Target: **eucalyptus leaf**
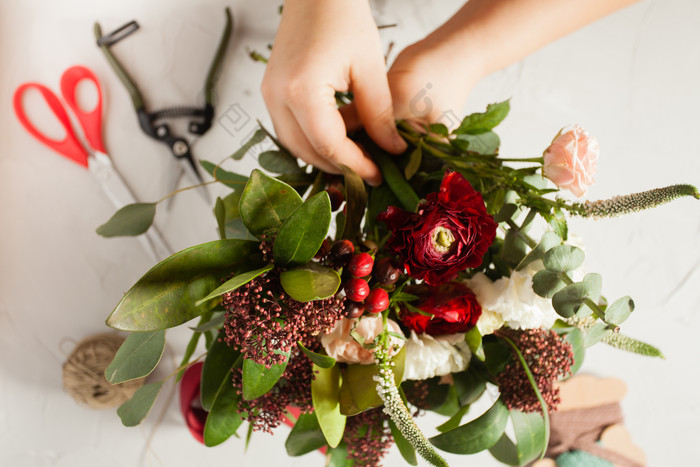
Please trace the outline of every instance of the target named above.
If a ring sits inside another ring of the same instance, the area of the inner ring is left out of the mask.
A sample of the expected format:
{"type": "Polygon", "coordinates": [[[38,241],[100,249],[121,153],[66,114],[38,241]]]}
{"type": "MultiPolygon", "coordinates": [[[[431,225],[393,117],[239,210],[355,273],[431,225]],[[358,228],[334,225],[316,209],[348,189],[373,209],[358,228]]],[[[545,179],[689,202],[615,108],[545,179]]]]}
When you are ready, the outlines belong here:
{"type": "Polygon", "coordinates": [[[465,117],[458,128],[451,133],[458,135],[467,134],[479,134],[493,129],[507,116],[510,110],[510,105],[508,100],[500,103],[489,104],[485,113],[474,113],[465,117]]]}
{"type": "Polygon", "coordinates": [[[279,174],[294,173],[301,173],[302,171],[298,164],[296,159],[287,152],[278,150],[269,150],[261,153],[258,157],[258,164],[264,169],[270,172],[279,174]]]}
{"type": "Polygon", "coordinates": [[[420,167],[422,160],[422,145],[419,144],[411,153],[409,157],[408,163],[404,169],[404,175],[407,180],[410,180],[416,174],[420,167]]]}
{"type": "Polygon", "coordinates": [[[469,134],[467,133],[458,135],[456,139],[460,142],[467,143],[463,147],[470,152],[476,153],[482,155],[493,155],[498,153],[498,149],[500,145],[500,139],[497,134],[491,131],[487,131],[479,134],[469,134]]]}
{"type": "Polygon", "coordinates": [[[139,425],[149,412],[155,401],[164,382],[163,381],[147,384],[139,388],[130,399],[122,404],[117,410],[117,414],[120,418],[123,425],[129,427],[139,425]]]}
{"type": "Polygon", "coordinates": [[[105,371],[105,376],[108,382],[112,384],[116,384],[144,377],[151,373],[155,368],[161,359],[165,346],[165,332],[161,330],[152,332],[136,332],[130,334],[119,348],[112,361],[107,367],[105,371]]]}
{"type": "Polygon", "coordinates": [[[410,465],[414,466],[418,465],[415,449],[411,443],[406,439],[392,420],[390,418],[389,423],[392,436],[396,445],[405,461],[410,465]]]}
{"type": "Polygon", "coordinates": [[[595,273],[591,273],[586,275],[581,282],[568,285],[556,293],[552,297],[552,305],[557,313],[564,317],[568,318],[576,314],[580,316],[583,314],[588,315],[591,311],[584,303],[586,299],[590,299],[595,303],[600,297],[602,282],[601,276],[595,273]]]}
{"type": "Polygon", "coordinates": [[[96,233],[104,237],[133,236],[145,233],[152,224],[156,213],[156,203],[133,203],[125,206],[118,210],[107,222],[96,229],[96,233]]]}
{"type": "Polygon", "coordinates": [[[334,366],[337,361],[332,357],[314,352],[308,349],[300,342],[297,342],[298,346],[301,350],[312,362],[314,364],[322,368],[330,368],[334,366]]]}
{"type": "Polygon", "coordinates": [[[231,380],[231,374],[232,370],[240,366],[242,362],[242,358],[240,352],[229,346],[223,338],[225,337],[225,331],[221,330],[218,335],[218,339],[214,341],[203,363],[200,386],[200,399],[202,407],[205,411],[210,411],[215,400],[223,385],[232,385],[231,380]]]}
{"type": "Polygon", "coordinates": [[[332,217],[330,199],[327,192],[321,191],[310,198],[289,215],[280,228],[273,244],[273,256],[276,263],[283,267],[292,267],[307,264],[317,253],[328,233],[332,217]]]}
{"type": "Polygon", "coordinates": [[[280,274],[280,282],[286,293],[299,302],[305,302],[332,297],[337,291],[340,285],[341,281],[340,275],[334,269],[310,263],[304,266],[284,271],[280,274]]]}
{"type": "Polygon", "coordinates": [[[545,430],[545,425],[543,417],[538,412],[526,413],[516,410],[512,410],[510,414],[517,442],[517,452],[519,465],[525,465],[537,459],[547,448],[547,438],[545,430]]]}
{"type": "Polygon", "coordinates": [[[345,207],[345,220],[342,226],[337,231],[342,233],[341,238],[348,239],[355,239],[360,233],[360,227],[368,202],[368,195],[366,189],[364,180],[350,168],[342,164],[340,167],[344,177],[345,195],[346,204],[345,207]]]}
{"type": "Polygon", "coordinates": [[[312,400],[315,412],[318,422],[328,444],[332,448],[337,447],[342,440],[346,421],[346,416],[340,413],[339,394],[341,382],[340,368],[337,366],[330,368],[322,368],[313,364],[313,370],[315,377],[311,383],[312,400]]]}
{"type": "Polygon", "coordinates": [[[237,289],[274,268],[274,264],[268,264],[262,268],[242,273],[235,276],[217,288],[202,299],[197,301],[196,304],[198,306],[207,301],[220,296],[237,289]]]}
{"type": "Polygon", "coordinates": [[[219,166],[208,161],[200,160],[200,164],[215,180],[228,186],[233,189],[242,190],[248,180],[248,177],[224,170],[219,166]]]}
{"type": "Polygon", "coordinates": [[[244,359],[243,364],[243,368],[242,395],[245,400],[253,400],[267,393],[278,381],[284,372],[289,362],[289,353],[284,353],[287,357],[283,363],[275,364],[268,368],[249,359],[244,359]]]}
{"type": "Polygon", "coordinates": [[[566,286],[566,283],[561,279],[560,274],[544,269],[537,272],[533,277],[533,291],[538,295],[545,298],[550,298],[566,286]]]}
{"type": "Polygon", "coordinates": [[[597,343],[607,336],[614,332],[603,322],[596,322],[587,332],[584,341],[584,346],[587,348],[597,343]]]}
{"type": "Polygon", "coordinates": [[[315,413],[301,413],[291,430],[285,443],[285,447],[288,455],[292,457],[303,455],[320,448],[326,445],[326,439],[320,427],[317,417],[315,413]]]}
{"type": "Polygon", "coordinates": [[[223,278],[232,273],[239,272],[242,267],[248,268],[259,261],[256,257],[258,243],[238,240],[219,240],[189,248],[173,255],[155,266],[142,277],[124,296],[107,320],[107,325],[116,329],[131,331],[150,331],[164,329],[182,324],[208,310],[207,306],[196,306],[196,301],[218,286],[223,278]]]}
{"type": "Polygon", "coordinates": [[[226,379],[221,383],[212,401],[209,413],[206,420],[203,433],[204,437],[204,444],[209,447],[215,446],[221,444],[234,434],[243,422],[241,415],[238,410],[240,399],[237,388],[230,382],[230,369],[226,379]]]}
{"type": "Polygon", "coordinates": [[[517,447],[508,436],[504,433],[496,443],[488,449],[493,457],[500,462],[506,465],[519,465],[519,463],[517,447]]]}
{"type": "Polygon", "coordinates": [[[516,270],[521,270],[533,262],[542,258],[547,251],[561,244],[561,239],[555,232],[545,232],[540,241],[536,247],[528,253],[518,265],[516,270]]]}
{"type": "Polygon", "coordinates": [[[622,324],[631,314],[635,307],[634,302],[628,295],[617,300],[608,307],[605,312],[605,321],[608,323],[618,325],[622,324]]]}
{"type": "Polygon", "coordinates": [[[566,334],[565,339],[572,347],[574,358],[574,362],[570,369],[571,373],[575,374],[581,366],[585,357],[584,336],[582,330],[575,328],[566,334]]]}
{"type": "Polygon", "coordinates": [[[569,245],[560,245],[552,248],[547,251],[542,258],[545,268],[553,272],[566,272],[574,270],[578,268],[582,265],[585,258],[584,252],[579,248],[569,245]]]}
{"type": "Polygon", "coordinates": [[[498,399],[489,410],[476,419],[466,424],[431,438],[428,440],[436,447],[444,451],[459,454],[471,454],[479,452],[489,448],[495,444],[501,437],[505,429],[509,413],[504,403],[498,399]]]}
{"type": "Polygon", "coordinates": [[[261,129],[257,129],[249,139],[237,150],[233,153],[230,157],[235,160],[239,160],[243,158],[248,151],[253,147],[261,142],[265,139],[266,135],[265,131],[261,129]]]}
{"type": "Polygon", "coordinates": [[[279,229],[288,216],[304,202],[295,189],[287,184],[266,175],[256,168],[252,173],[242,193],[239,208],[242,219],[249,232],[259,238],[267,232],[279,229]]]}
{"type": "Polygon", "coordinates": [[[220,239],[226,239],[226,210],[224,202],[221,197],[217,197],[215,204],[214,212],[217,223],[218,230],[220,239]]]}

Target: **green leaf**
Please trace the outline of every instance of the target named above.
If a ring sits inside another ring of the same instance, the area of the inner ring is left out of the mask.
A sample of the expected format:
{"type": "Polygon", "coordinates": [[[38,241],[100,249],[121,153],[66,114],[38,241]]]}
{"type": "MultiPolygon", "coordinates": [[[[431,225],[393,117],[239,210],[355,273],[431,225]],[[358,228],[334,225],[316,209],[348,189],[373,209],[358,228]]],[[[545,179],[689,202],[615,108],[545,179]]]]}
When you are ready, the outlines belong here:
{"type": "Polygon", "coordinates": [[[330,199],[326,191],[321,191],[306,201],[288,216],[280,228],[273,244],[273,256],[276,263],[283,267],[292,267],[307,264],[317,253],[328,233],[332,216],[330,199]]]}
{"type": "Polygon", "coordinates": [[[565,282],[561,279],[560,274],[544,269],[537,272],[533,277],[533,291],[538,295],[545,298],[551,298],[556,293],[566,286],[565,282]]]}
{"type": "Polygon", "coordinates": [[[368,196],[365,185],[364,180],[351,169],[344,165],[340,166],[344,177],[345,195],[346,204],[345,207],[345,221],[342,228],[337,230],[342,233],[341,238],[348,239],[354,239],[359,235],[361,223],[364,216],[368,201],[368,196]]]}
{"type": "Polygon", "coordinates": [[[226,231],[225,227],[226,223],[226,210],[224,202],[221,197],[217,197],[215,205],[214,212],[217,223],[219,234],[220,239],[226,239],[226,231]]]}
{"type": "Polygon", "coordinates": [[[475,420],[429,439],[432,444],[443,451],[459,454],[473,454],[487,449],[495,444],[501,437],[505,429],[509,413],[504,403],[498,399],[489,410],[475,420]]]}
{"type": "Polygon", "coordinates": [[[156,213],[156,203],[136,203],[127,205],[118,210],[107,222],[96,229],[97,234],[106,237],[129,236],[134,236],[142,234],[147,231],[152,224],[156,213]]]}
{"type": "Polygon", "coordinates": [[[231,239],[215,241],[192,247],[175,254],[155,266],[142,277],[124,296],[107,320],[107,325],[116,329],[131,331],[150,331],[164,329],[182,324],[208,310],[211,307],[195,305],[196,301],[218,286],[223,278],[238,271],[243,267],[247,268],[259,261],[256,257],[258,250],[258,243],[231,239]]]}
{"type": "Polygon", "coordinates": [[[574,356],[574,362],[570,370],[572,374],[575,374],[581,366],[585,357],[584,338],[583,332],[579,328],[575,328],[568,333],[567,333],[565,337],[565,341],[569,343],[572,347],[573,352],[574,356]]]}
{"type": "Polygon", "coordinates": [[[469,405],[462,405],[452,417],[442,424],[436,427],[437,431],[443,433],[459,427],[462,420],[469,410],[469,405]]]}
{"type": "Polygon", "coordinates": [[[244,143],[241,147],[230,156],[233,160],[241,160],[250,149],[264,140],[267,134],[261,129],[257,129],[253,134],[249,140],[244,143]]]}
{"type": "MultiPolygon", "coordinates": [[[[377,391],[377,384],[374,379],[379,373],[379,368],[376,364],[366,365],[360,365],[352,364],[347,367],[343,375],[343,379],[339,396],[341,413],[349,416],[357,414],[371,408],[379,407],[384,404],[377,391]]],[[[405,360],[405,347],[392,358],[394,378],[397,386],[401,384],[403,376],[405,360]]]]}
{"type": "Polygon", "coordinates": [[[129,427],[139,425],[147,415],[153,405],[164,382],[163,381],[147,384],[138,389],[130,399],[122,404],[117,410],[117,414],[120,418],[123,425],[129,427]]]}
{"type": "Polygon", "coordinates": [[[587,332],[584,341],[584,346],[587,348],[597,343],[613,332],[606,323],[602,322],[596,322],[587,332]]]}
{"type": "Polygon", "coordinates": [[[327,456],[327,463],[325,467],[353,467],[354,461],[348,457],[347,447],[346,443],[342,442],[335,448],[329,448],[327,456]]]}
{"type": "Polygon", "coordinates": [[[111,362],[105,370],[105,376],[108,382],[112,384],[116,384],[144,377],[151,373],[155,368],[161,359],[165,346],[165,332],[161,330],[152,332],[138,332],[130,334],[122,344],[111,362]]]}
{"type": "Polygon", "coordinates": [[[409,157],[409,160],[404,170],[404,175],[407,180],[409,180],[416,174],[420,167],[422,160],[422,145],[419,144],[411,153],[409,157]]]}
{"type": "Polygon", "coordinates": [[[584,252],[579,248],[569,245],[560,245],[552,248],[546,252],[542,258],[545,268],[553,272],[566,272],[574,270],[581,266],[585,258],[584,252]]]}
{"type": "Polygon", "coordinates": [[[546,216],[547,221],[549,225],[553,228],[555,233],[562,239],[566,241],[568,237],[568,225],[565,217],[561,215],[557,215],[553,216],[546,216]]]}
{"type": "Polygon", "coordinates": [[[484,351],[482,345],[482,337],[477,327],[476,326],[471,329],[465,334],[465,340],[469,347],[473,355],[481,361],[485,361],[485,356],[484,351]]]}
{"type": "Polygon", "coordinates": [[[305,302],[328,298],[334,295],[337,291],[341,283],[341,279],[337,271],[330,268],[317,265],[313,263],[310,263],[305,266],[287,270],[280,273],[280,282],[286,293],[299,302],[305,302]]]}
{"type": "Polygon", "coordinates": [[[605,310],[605,321],[608,323],[618,325],[623,323],[627,319],[634,309],[635,306],[633,300],[628,295],[617,300],[605,310]]]}
{"type": "Polygon", "coordinates": [[[494,221],[498,223],[505,222],[510,219],[512,219],[514,214],[518,211],[518,206],[511,203],[507,203],[502,206],[499,210],[497,214],[493,216],[494,221]]]}
{"type": "Polygon", "coordinates": [[[493,129],[506,117],[510,109],[509,101],[505,101],[499,103],[489,104],[485,113],[474,113],[465,117],[458,128],[451,133],[458,135],[467,134],[479,134],[493,129]]]}
{"type": "Polygon", "coordinates": [[[392,420],[389,420],[389,424],[394,441],[402,456],[407,463],[414,466],[418,465],[415,450],[412,444],[406,439],[392,420]]]}
{"type": "Polygon", "coordinates": [[[545,232],[543,235],[538,245],[526,255],[517,267],[516,270],[521,270],[531,263],[543,257],[544,254],[549,250],[561,244],[561,239],[555,232],[545,232]]]}
{"type": "Polygon", "coordinates": [[[242,190],[248,180],[248,177],[224,170],[220,166],[204,160],[200,160],[200,165],[216,180],[234,189],[242,190]]]}
{"type": "Polygon", "coordinates": [[[446,137],[449,135],[449,131],[447,127],[443,124],[439,123],[434,123],[436,124],[430,124],[428,127],[429,131],[437,135],[446,137]]]}
{"type": "Polygon", "coordinates": [[[270,172],[279,174],[294,173],[301,173],[302,171],[298,164],[296,159],[287,152],[278,150],[269,150],[261,153],[258,157],[258,164],[264,169],[270,172]]]}
{"type": "Polygon", "coordinates": [[[531,413],[525,413],[514,409],[510,414],[517,442],[517,450],[519,465],[524,465],[538,458],[547,447],[546,443],[547,439],[544,420],[542,416],[537,412],[531,413]]]}
{"type": "Polygon", "coordinates": [[[556,293],[552,297],[552,305],[557,313],[561,316],[568,318],[574,316],[581,308],[587,298],[595,302],[599,299],[602,285],[602,280],[599,274],[592,273],[586,275],[581,282],[568,285],[556,293]]]}
{"type": "MultiPolygon", "coordinates": [[[[190,329],[196,333],[202,333],[213,330],[218,330],[224,324],[225,320],[225,312],[218,312],[212,319],[202,324],[195,327],[190,327],[190,329]]],[[[218,311],[217,309],[212,311],[218,311]]]]}
{"type": "Polygon", "coordinates": [[[209,447],[215,446],[221,444],[234,434],[243,422],[241,415],[238,410],[240,399],[237,388],[233,386],[230,377],[230,369],[221,383],[212,401],[212,404],[204,426],[204,444],[209,447]]]}
{"type": "Polygon", "coordinates": [[[315,412],[318,422],[327,442],[331,448],[337,447],[342,439],[345,427],[346,420],[346,416],[341,414],[339,402],[340,379],[341,379],[339,366],[335,366],[331,368],[322,368],[313,364],[313,371],[316,377],[311,381],[312,399],[315,412]]]}
{"type": "Polygon", "coordinates": [[[526,255],[528,246],[518,234],[513,230],[509,229],[506,233],[504,240],[502,251],[502,259],[510,264],[515,265],[520,263],[526,255]]]}
{"type": "Polygon", "coordinates": [[[279,229],[286,218],[304,202],[296,191],[289,185],[266,175],[256,168],[251,174],[250,178],[242,193],[239,208],[242,219],[249,232],[259,238],[267,232],[279,229]]]}
{"type": "Polygon", "coordinates": [[[242,359],[240,352],[231,347],[224,341],[225,331],[221,330],[208,352],[202,368],[200,387],[200,397],[202,408],[207,411],[211,411],[212,406],[218,394],[224,385],[232,386],[231,377],[231,371],[241,365],[242,359]]]}
{"type": "Polygon", "coordinates": [[[496,443],[488,449],[494,458],[500,462],[507,465],[519,465],[518,454],[517,447],[505,433],[504,433],[496,443]]]}
{"type": "Polygon", "coordinates": [[[305,355],[316,365],[320,367],[325,369],[333,367],[337,361],[335,359],[327,355],[320,354],[307,349],[301,342],[297,342],[298,346],[305,355]]]}
{"type": "Polygon", "coordinates": [[[473,371],[464,371],[457,373],[453,373],[454,386],[457,392],[459,404],[465,406],[472,404],[479,399],[486,389],[486,381],[473,371]]]}
{"type": "Polygon", "coordinates": [[[482,155],[493,155],[498,153],[498,149],[500,146],[500,139],[497,134],[491,131],[487,131],[479,134],[461,134],[456,137],[460,144],[460,146],[465,146],[468,151],[482,155]]]}
{"type": "Polygon", "coordinates": [[[262,268],[246,272],[236,275],[207,295],[207,296],[196,302],[196,307],[207,301],[220,296],[237,289],[243,285],[273,269],[274,265],[271,263],[262,268]]]}
{"type": "Polygon", "coordinates": [[[288,455],[292,457],[303,455],[320,448],[326,445],[326,440],[324,435],[320,428],[319,422],[315,413],[306,414],[302,412],[290,432],[285,443],[285,447],[288,455]]]}
{"type": "Polygon", "coordinates": [[[263,365],[248,359],[244,359],[243,364],[243,368],[242,395],[245,400],[253,400],[265,394],[274,387],[284,372],[288,364],[289,358],[289,353],[283,353],[288,357],[285,361],[279,364],[275,364],[268,368],[263,365]]]}
{"type": "Polygon", "coordinates": [[[415,212],[420,201],[420,199],[406,179],[403,173],[399,170],[391,156],[382,151],[373,154],[376,162],[379,167],[385,182],[399,201],[404,209],[415,212]]]}
{"type": "Polygon", "coordinates": [[[228,239],[232,239],[252,241],[253,240],[257,242],[259,240],[250,233],[240,217],[231,220],[226,223],[226,235],[228,239]]]}

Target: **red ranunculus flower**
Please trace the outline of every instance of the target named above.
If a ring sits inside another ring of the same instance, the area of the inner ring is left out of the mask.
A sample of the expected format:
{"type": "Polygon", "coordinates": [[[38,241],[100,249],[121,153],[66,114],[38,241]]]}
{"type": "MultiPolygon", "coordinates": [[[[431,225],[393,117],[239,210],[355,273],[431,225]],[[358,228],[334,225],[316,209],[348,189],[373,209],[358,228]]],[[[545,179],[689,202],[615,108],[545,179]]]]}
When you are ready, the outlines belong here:
{"type": "Polygon", "coordinates": [[[412,294],[417,295],[422,298],[415,306],[427,314],[422,314],[405,309],[401,310],[399,317],[404,325],[418,333],[426,333],[434,336],[439,335],[452,334],[467,331],[474,327],[482,311],[481,307],[472,291],[462,283],[452,282],[438,286],[419,285],[405,290],[412,294]]]}
{"type": "Polygon", "coordinates": [[[411,277],[422,279],[430,285],[438,285],[453,280],[460,271],[479,266],[485,253],[495,238],[497,224],[487,212],[482,197],[459,172],[447,171],[442,181],[439,192],[427,195],[425,202],[420,205],[417,214],[391,206],[377,218],[385,222],[393,233],[386,245],[387,249],[400,257],[403,266],[411,277]]]}

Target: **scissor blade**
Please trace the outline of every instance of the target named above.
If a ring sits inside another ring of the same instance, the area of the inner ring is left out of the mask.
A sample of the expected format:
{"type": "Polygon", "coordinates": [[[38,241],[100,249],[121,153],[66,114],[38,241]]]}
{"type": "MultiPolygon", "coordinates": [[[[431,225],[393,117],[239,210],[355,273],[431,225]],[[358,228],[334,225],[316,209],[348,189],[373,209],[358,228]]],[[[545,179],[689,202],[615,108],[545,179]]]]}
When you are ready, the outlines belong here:
{"type": "Polygon", "coordinates": [[[195,169],[190,159],[186,158],[178,159],[186,177],[191,185],[198,185],[197,190],[204,199],[207,204],[210,204],[210,197],[208,189],[200,175],[195,169]]]}
{"type": "MultiPolygon", "coordinates": [[[[103,191],[117,209],[119,209],[127,205],[136,203],[137,201],[129,188],[114,167],[109,156],[101,152],[97,151],[88,158],[88,169],[93,176],[99,181],[103,191]]],[[[138,240],[141,242],[145,249],[155,261],[160,261],[166,258],[172,254],[172,250],[155,227],[151,226],[147,232],[143,235],[138,236],[138,240]]]]}

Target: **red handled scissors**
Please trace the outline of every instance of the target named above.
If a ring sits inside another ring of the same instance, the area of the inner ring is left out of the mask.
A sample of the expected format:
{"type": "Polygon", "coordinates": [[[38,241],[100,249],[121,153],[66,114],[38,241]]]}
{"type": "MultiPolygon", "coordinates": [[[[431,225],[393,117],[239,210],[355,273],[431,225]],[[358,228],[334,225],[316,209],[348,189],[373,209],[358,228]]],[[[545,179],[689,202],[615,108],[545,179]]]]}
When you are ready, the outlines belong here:
{"type": "MultiPolygon", "coordinates": [[[[98,179],[105,193],[117,209],[137,201],[114,167],[104,147],[102,136],[102,96],[100,84],[92,71],[82,66],[73,66],[64,72],[60,81],[60,87],[63,98],[77,118],[91,151],[86,150],[77,138],[66,111],[56,95],[47,87],[38,83],[24,83],[16,89],[13,100],[14,110],[20,122],[29,133],[42,143],[85,168],[98,179]],[[62,140],[51,139],[37,129],[26,115],[23,103],[24,93],[30,89],[34,89],[39,91],[53,113],[58,119],[66,134],[62,140]],[[87,113],[77,104],[76,93],[77,85],[84,80],[92,82],[97,88],[97,106],[87,113]]],[[[138,238],[155,261],[164,259],[173,253],[154,226],[138,238]]]]}

